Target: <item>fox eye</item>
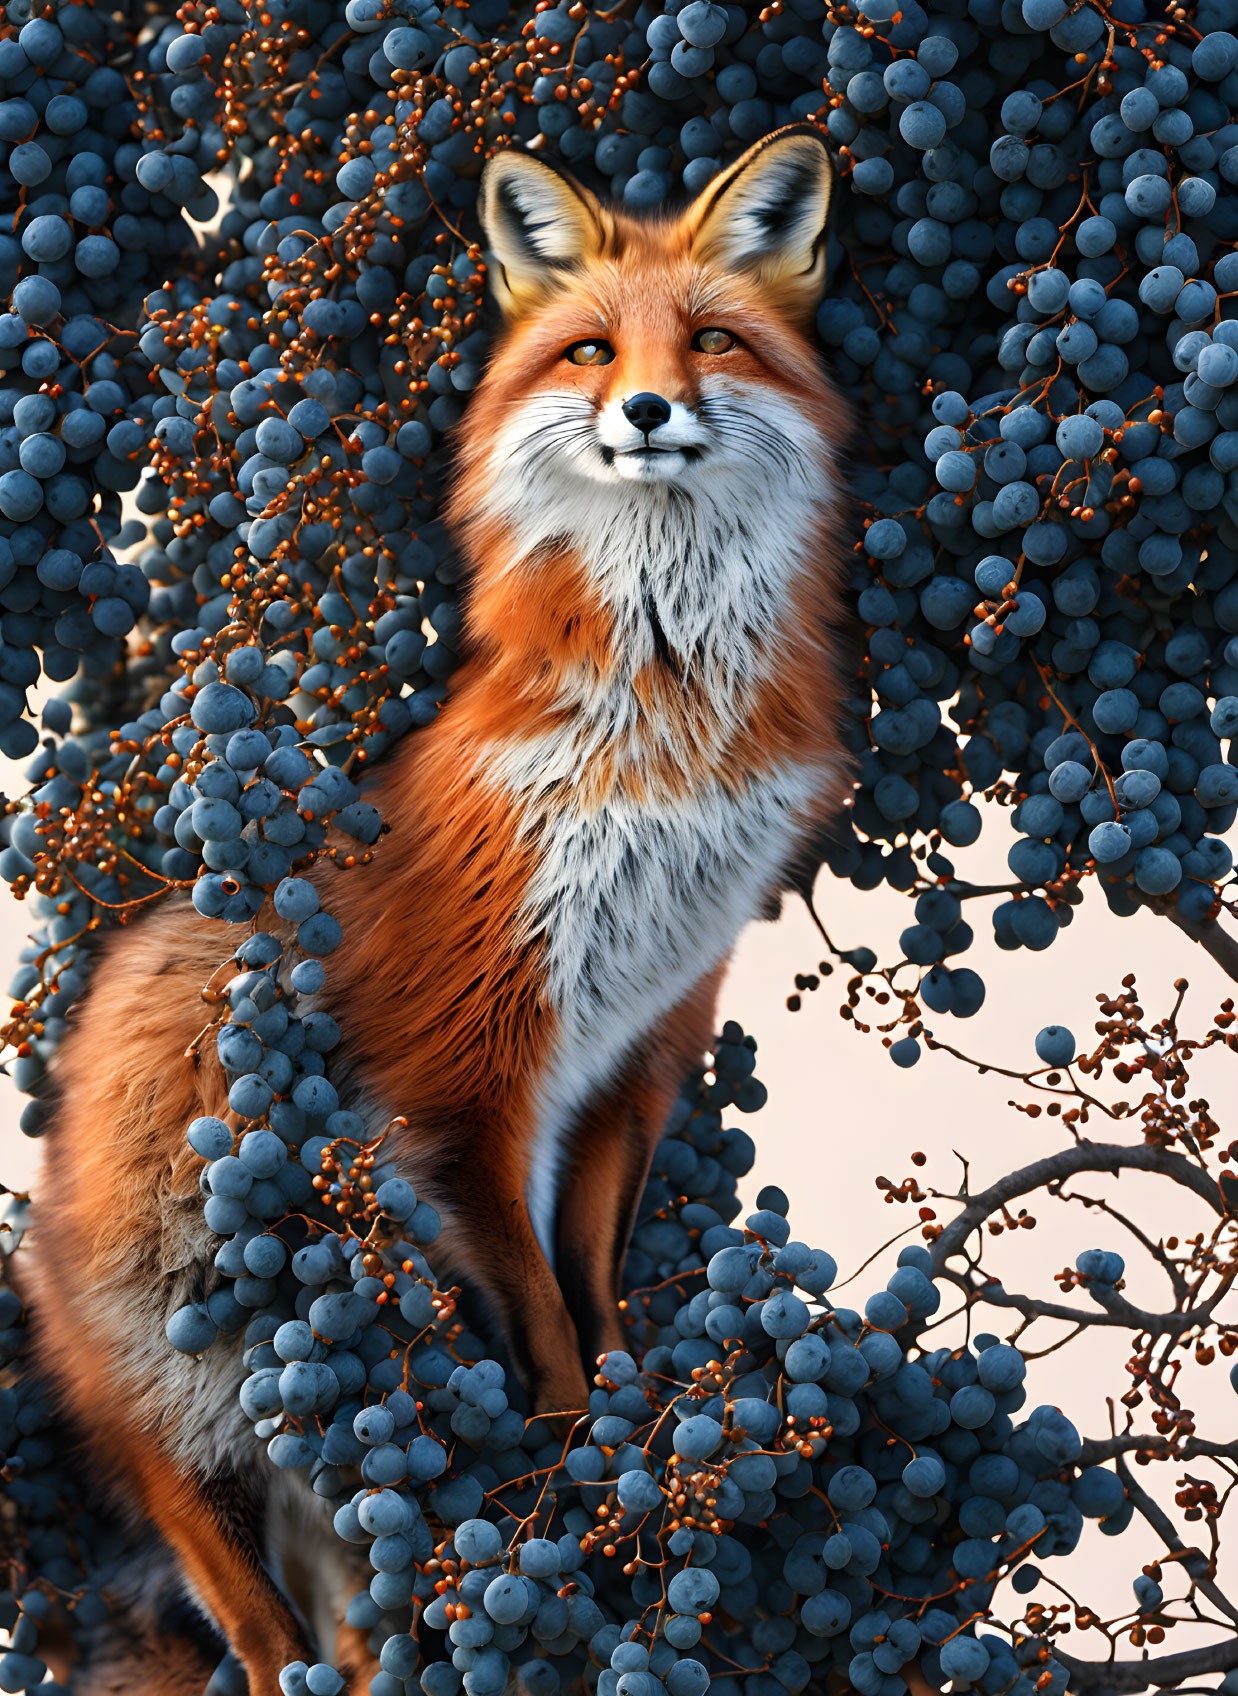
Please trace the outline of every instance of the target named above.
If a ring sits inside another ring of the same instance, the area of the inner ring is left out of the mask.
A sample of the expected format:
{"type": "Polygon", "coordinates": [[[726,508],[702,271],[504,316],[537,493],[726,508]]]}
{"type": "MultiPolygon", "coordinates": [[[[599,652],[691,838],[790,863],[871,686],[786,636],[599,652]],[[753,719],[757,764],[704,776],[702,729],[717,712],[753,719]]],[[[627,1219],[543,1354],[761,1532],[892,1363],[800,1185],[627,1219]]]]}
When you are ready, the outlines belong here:
{"type": "Polygon", "coordinates": [[[610,363],[615,357],[614,348],[605,340],[584,340],[570,346],[565,352],[564,358],[577,365],[586,366],[598,366],[610,363]]]}
{"type": "Polygon", "coordinates": [[[715,356],[726,352],[736,345],[736,338],[722,328],[709,327],[700,330],[693,336],[691,345],[696,350],[715,356]]]}

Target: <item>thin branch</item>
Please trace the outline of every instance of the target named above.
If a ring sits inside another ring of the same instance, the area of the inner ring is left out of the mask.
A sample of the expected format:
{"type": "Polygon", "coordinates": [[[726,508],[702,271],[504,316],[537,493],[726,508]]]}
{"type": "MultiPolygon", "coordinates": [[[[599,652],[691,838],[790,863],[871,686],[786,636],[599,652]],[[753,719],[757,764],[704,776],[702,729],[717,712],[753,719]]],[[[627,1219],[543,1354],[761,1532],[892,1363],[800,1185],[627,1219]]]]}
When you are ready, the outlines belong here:
{"type": "MultiPolygon", "coordinates": [[[[1070,1343],[1087,1328],[1084,1322],[1080,1322],[1056,1341],[1041,1350],[1032,1350],[1020,1349],[1026,1362],[1043,1359],[1070,1343]]],[[[1019,1328],[1019,1335],[1027,1328],[1025,1324],[1019,1328]]]]}
{"type": "MultiPolygon", "coordinates": [[[[930,1049],[943,1051],[978,1070],[982,1075],[992,1074],[1006,1077],[1034,1088],[1059,1100],[1078,1100],[1111,1120],[1121,1118],[1121,1113],[1106,1103],[1084,1091],[1078,1084],[1069,1065],[1057,1067],[1044,1066],[1031,1073],[1023,1072],[993,1063],[980,1061],[925,1031],[923,1040],[930,1049]],[[1071,1080],[1071,1089],[1059,1088],[1037,1081],[1040,1076],[1065,1071],[1071,1080]]],[[[880,1028],[892,1029],[892,1025],[880,1028]]]]}
{"type": "Polygon", "coordinates": [[[961,900],[1007,894],[1019,894],[1025,891],[1027,885],[1020,883],[1013,883],[983,885],[951,881],[946,887],[948,892],[961,900]]]}
{"type": "Polygon", "coordinates": [[[1214,1307],[1226,1292],[1228,1285],[1221,1289],[1207,1302],[1195,1308],[1158,1314],[1144,1311],[1098,1286],[1093,1287],[1094,1298],[1101,1304],[1100,1311],[1085,1310],[1008,1291],[997,1278],[981,1283],[947,1273],[957,1285],[974,1298],[993,1306],[1011,1308],[1030,1318],[1050,1318],[1081,1326],[1115,1326],[1144,1332],[1151,1336],[1175,1336],[1196,1326],[1211,1323],[1214,1307]]]}
{"type": "Polygon", "coordinates": [[[1061,1662],[1070,1675],[1070,1688],[1075,1691],[1095,1689],[1116,1693],[1140,1692],[1151,1686],[1159,1688],[1176,1688],[1186,1679],[1238,1669],[1238,1633],[1228,1640],[1213,1645],[1162,1657],[1133,1660],[1100,1662],[1080,1660],[1065,1653],[1055,1643],[1053,1649],[1054,1658],[1061,1662]]]}
{"type": "Polygon", "coordinates": [[[1084,1171],[1107,1171],[1116,1175],[1121,1169],[1140,1169],[1166,1175],[1199,1195],[1218,1215],[1225,1217],[1228,1211],[1219,1186],[1212,1178],[1178,1154],[1146,1145],[1117,1145],[1085,1142],[1016,1170],[971,1199],[965,1209],[946,1227],[931,1249],[935,1272],[942,1270],[948,1258],[961,1252],[967,1239],[990,1215],[1018,1197],[1035,1192],[1050,1183],[1084,1171]]]}
{"type": "MultiPolygon", "coordinates": [[[[1119,1455],[1115,1459],[1116,1470],[1135,1508],[1175,1554],[1184,1555],[1191,1553],[1181,1541],[1172,1523],[1160,1505],[1151,1498],[1134,1479],[1123,1457],[1119,1455]]],[[[1212,1579],[1206,1576],[1196,1576],[1187,1565],[1184,1567],[1194,1586],[1234,1623],[1238,1625],[1238,1610],[1227,1598],[1212,1579]]],[[[1201,1561],[1206,1564],[1206,1557],[1199,1551],[1201,1561]]]]}
{"type": "Polygon", "coordinates": [[[831,1292],[839,1290],[852,1282],[878,1258],[903,1237],[918,1229],[918,1220],[911,1225],[901,1230],[882,1244],[847,1278],[830,1285],[831,1292]]]}
{"type": "Polygon", "coordinates": [[[1211,1322],[1215,1308],[1229,1291],[1238,1273],[1238,1267],[1230,1267],[1223,1274],[1214,1293],[1197,1307],[1163,1314],[1152,1314],[1136,1307],[1114,1290],[1102,1284],[1090,1284],[1089,1292],[1097,1303],[1119,1323],[1134,1325],[1154,1336],[1179,1333],[1193,1324],[1205,1325],[1211,1322]]]}
{"type": "Polygon", "coordinates": [[[1172,1260],[1162,1247],[1151,1240],[1134,1222],[1104,1199],[1087,1197],[1078,1192],[1069,1192],[1059,1187],[1057,1193],[1060,1199],[1066,1201],[1074,1200],[1090,1208],[1094,1208],[1107,1214],[1125,1227],[1167,1274],[1177,1299],[1184,1300],[1188,1293],[1186,1281],[1172,1260]]]}
{"type": "Polygon", "coordinates": [[[1143,903],[1152,910],[1168,918],[1189,937],[1205,949],[1231,979],[1238,981],[1238,937],[1221,927],[1215,918],[1192,920],[1183,916],[1175,902],[1160,897],[1142,896],[1143,903]]]}
{"type": "Polygon", "coordinates": [[[1238,1440],[1226,1443],[1190,1436],[1185,1437],[1178,1443],[1163,1435],[1150,1433],[1126,1433],[1105,1438],[1085,1440],[1079,1463],[1080,1467],[1088,1467],[1128,1453],[1147,1453],[1160,1458],[1185,1461],[1205,1457],[1223,1458],[1238,1461],[1238,1440]]]}

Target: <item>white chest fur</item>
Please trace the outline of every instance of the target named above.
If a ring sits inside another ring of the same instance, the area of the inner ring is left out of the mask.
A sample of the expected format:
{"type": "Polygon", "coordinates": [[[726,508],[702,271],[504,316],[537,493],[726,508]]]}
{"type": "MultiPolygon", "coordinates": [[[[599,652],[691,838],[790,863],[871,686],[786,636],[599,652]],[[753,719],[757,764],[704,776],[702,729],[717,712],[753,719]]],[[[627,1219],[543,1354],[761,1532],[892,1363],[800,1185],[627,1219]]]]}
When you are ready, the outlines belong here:
{"type": "Polygon", "coordinates": [[[567,728],[486,750],[486,773],[517,801],[538,868],[527,892],[522,929],[543,941],[560,1038],[541,1092],[541,1111],[527,1191],[534,1228],[553,1265],[552,1234],[559,1163],[569,1123],[652,1026],[726,956],[786,864],[801,829],[831,786],[829,767],[791,764],[762,768],[738,783],[723,753],[745,731],[757,683],[770,672],[798,573],[813,569],[808,541],[830,491],[814,455],[791,455],[749,478],[730,466],[726,478],[689,494],[664,487],[636,489],[588,484],[522,492],[512,570],[533,575],[541,549],[569,542],[614,619],[616,662],[605,676],[582,670],[556,704],[568,713],[567,728]],[[700,715],[650,714],[632,684],[637,672],[655,662],[660,644],[693,686],[704,710],[700,715]],[[581,780],[602,767],[616,775],[608,787],[581,780]]]}
{"type": "Polygon", "coordinates": [[[740,798],[724,793],[716,782],[666,812],[619,802],[589,817],[565,812],[547,832],[539,872],[528,893],[528,915],[531,928],[544,931],[548,945],[549,991],[558,1016],[559,1036],[549,1073],[543,1081],[541,1111],[527,1193],[534,1227],[553,1264],[551,1236],[563,1136],[576,1114],[610,1080],[628,1052],[701,978],[724,959],[778,877],[813,794],[822,788],[819,774],[789,768],[753,783],[740,798]]]}

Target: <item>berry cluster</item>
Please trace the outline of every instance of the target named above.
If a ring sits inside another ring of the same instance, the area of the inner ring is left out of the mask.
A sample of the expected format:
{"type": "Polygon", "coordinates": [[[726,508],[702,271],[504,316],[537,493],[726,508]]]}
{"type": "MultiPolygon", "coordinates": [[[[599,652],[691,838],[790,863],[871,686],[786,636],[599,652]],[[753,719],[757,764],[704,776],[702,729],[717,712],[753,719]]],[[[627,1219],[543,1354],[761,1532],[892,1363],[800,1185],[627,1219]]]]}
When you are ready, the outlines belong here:
{"type": "MultiPolygon", "coordinates": [[[[259,1123],[199,1118],[188,1129],[218,1247],[213,1294],[167,1312],[167,1342],[185,1355],[238,1347],[245,1365],[239,1403],[273,1465],[302,1473],[359,1563],[347,1620],[378,1660],[370,1696],[547,1696],[581,1687],[613,1696],[784,1696],[841,1674],[863,1696],[896,1696],[909,1677],[1000,1692],[1063,1691],[1082,1664],[1062,1655],[1062,1605],[1039,1598],[1041,1562],[1074,1550],[1087,1518],[1120,1535],[1139,1509],[1174,1549],[1171,1523],[1134,1482],[1124,1462],[1230,1456],[1236,1445],[1198,1440],[1178,1369],[1238,1352],[1238,1329],[1212,1316],[1232,1278],[1234,1176],[1209,1174],[1217,1127],[1201,1098],[1184,1114],[1190,1056],[1219,1042],[1234,1046],[1232,1002],[1198,1042],[1171,1017],[1149,1024],[1129,981],[1118,998],[1102,997],[1096,1051],[1076,1055],[1072,1033],[1050,1026],[1037,1039],[1041,1054],[1094,1078],[1111,1067],[1132,1098],[1105,1113],[1139,1123],[1144,1140],[1110,1146],[1082,1136],[1099,1101],[1056,1071],[1044,1080],[1075,1137],[1062,1153],[956,1199],[964,1211],[946,1227],[921,1206],[920,1237],[859,1311],[834,1301],[835,1259],[790,1236],[787,1195],[770,1185],[741,1225],[737,1188],[755,1156],[751,1138],[722,1115],[761,1107],[753,1039],[728,1023],[704,1072],[682,1091],[653,1163],[623,1277],[628,1348],[603,1358],[586,1408],[526,1421],[521,1392],[470,1329],[462,1292],[437,1288],[429,1264],[440,1221],[317,1072],[259,1123]],[[1212,1229],[1155,1248],[1177,1295],[1169,1314],[1133,1307],[1121,1253],[1088,1248],[1056,1280],[1085,1299],[1071,1308],[1020,1296],[982,1267],[970,1233],[1035,1225],[1011,1200],[1079,1173],[1130,1166],[1184,1185],[1219,1216],[1212,1229]],[[1124,1408],[1150,1402],[1155,1432],[1085,1442],[1057,1407],[1025,1407],[1025,1328],[1037,1318],[1128,1325],[1136,1335],[1124,1408]],[[933,1342],[947,1291],[970,1312],[969,1342],[933,1342]],[[980,1304],[1022,1313],[1017,1347],[974,1325],[980,1304]]],[[[39,1681],[68,1641],[89,1668],[108,1629],[133,1637],[132,1600],[142,1571],[154,1597],[167,1579],[157,1552],[125,1540],[98,1505],[23,1348],[21,1301],[0,1287],[0,1507],[16,1558],[0,1621],[13,1634],[0,1689],[62,1689],[39,1681]]],[[[1155,1646],[1178,1618],[1163,1591],[1169,1565],[1150,1564],[1135,1580],[1135,1607],[1108,1623],[1074,1602],[1075,1624],[1155,1646]]],[[[243,942],[229,994],[269,1008],[269,938],[243,942]]],[[[284,1668],[287,1696],[339,1696],[345,1675],[326,1662],[284,1668]]],[[[1220,1516],[1215,1486],[1192,1469],[1186,1518],[1220,1516]]],[[[1211,1578],[1202,1555],[1181,1550],[1187,1603],[1211,1578]]],[[[243,1673],[227,1656],[210,1681],[219,1694],[242,1689],[243,1673]]],[[[1191,1652],[1198,1672],[1224,1670],[1230,1644],[1191,1652]]],[[[892,1202],[941,1193],[879,1180],[892,1202]]],[[[18,1205],[6,1227],[20,1238],[26,1210],[18,1205]]]]}
{"type": "MultiPolygon", "coordinates": [[[[366,1552],[373,1575],[346,1613],[380,1653],[371,1696],[498,1696],[508,1688],[548,1696],[584,1677],[604,1696],[779,1696],[804,1690],[836,1667],[869,1696],[913,1661],[933,1683],[960,1678],[998,1688],[1065,1690],[1066,1673],[1035,1636],[978,1633],[1001,1575],[1075,1546],[1085,1515],[1117,1533],[1132,1513],[1113,1471],[1080,1465],[1081,1439],[1057,1409],[1039,1408],[1019,1424],[1025,1366],[1019,1351],[983,1334],[965,1349],[916,1347],[916,1333],[941,1305],[930,1251],[908,1246],[895,1273],[860,1312],[828,1303],[837,1268],[829,1254],[790,1239],[786,1195],[768,1188],[741,1227],[736,1184],[752,1163],[752,1139],[722,1126],[722,1110],[752,1090],[753,1041],[730,1024],[719,1041],[710,1081],[684,1090],[655,1159],[625,1277],[631,1351],[607,1356],[570,1438],[510,1406],[504,1374],[458,1317],[453,1292],[437,1291],[423,1254],[439,1229],[433,1210],[356,1138],[351,1118],[323,1100],[306,1112],[303,1140],[259,1128],[235,1137],[215,1118],[191,1125],[223,1280],[212,1297],[170,1314],[166,1333],[174,1348],[197,1356],[222,1334],[242,1331],[247,1373],[239,1398],[274,1466],[306,1470],[315,1492],[333,1503],[336,1533],[366,1552]]],[[[36,1478],[12,1498],[36,1531],[29,1552],[63,1590],[82,1590],[83,1569],[62,1572],[39,1538],[64,1536],[56,1494],[36,1482],[57,1451],[22,1440],[49,1420],[21,1411],[38,1386],[9,1393],[6,1453],[29,1457],[36,1478]]],[[[22,1689],[44,1675],[33,1626],[0,1666],[4,1688],[22,1689]]],[[[287,1696],[333,1696],[344,1684],[333,1667],[291,1665],[282,1676],[287,1696]]],[[[88,1593],[107,1583],[107,1562],[87,1543],[88,1593]]],[[[0,1292],[0,1318],[17,1322],[19,1303],[0,1292]]],[[[87,1634],[95,1621],[91,1603],[73,1628],[87,1634]]]]}

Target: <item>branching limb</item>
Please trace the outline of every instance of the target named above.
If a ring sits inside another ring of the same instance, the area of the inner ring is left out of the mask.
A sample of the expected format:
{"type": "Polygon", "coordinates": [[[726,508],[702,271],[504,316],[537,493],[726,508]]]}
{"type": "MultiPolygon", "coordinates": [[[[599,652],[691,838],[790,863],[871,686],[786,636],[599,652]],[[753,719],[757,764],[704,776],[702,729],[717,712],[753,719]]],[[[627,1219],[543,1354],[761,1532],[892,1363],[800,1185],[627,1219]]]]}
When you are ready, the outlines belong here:
{"type": "MultiPolygon", "coordinates": [[[[1174,1526],[1163,1509],[1134,1479],[1123,1457],[1119,1455],[1115,1459],[1116,1470],[1135,1508],[1175,1554],[1188,1554],[1186,1547],[1181,1541],[1174,1526]]],[[[1184,1566],[1195,1587],[1225,1615],[1238,1625],[1238,1611],[1210,1577],[1192,1572],[1189,1566],[1184,1566]]],[[[1199,1557],[1201,1564],[1208,1564],[1201,1551],[1199,1557]]]]}
{"type": "Polygon", "coordinates": [[[1094,1300],[1119,1323],[1130,1324],[1153,1335],[1173,1334],[1187,1328],[1192,1324],[1205,1325],[1211,1322],[1217,1305],[1229,1291],[1238,1273],[1238,1269],[1230,1268],[1221,1279],[1212,1296],[1195,1308],[1158,1315],[1145,1312],[1131,1304],[1114,1290],[1106,1286],[1093,1284],[1089,1287],[1094,1300]]]}
{"type": "Polygon", "coordinates": [[[1185,1680],[1238,1669],[1238,1634],[1226,1641],[1172,1655],[1136,1660],[1098,1662],[1081,1660],[1067,1654],[1055,1643],[1053,1654],[1066,1668],[1070,1675],[1070,1689],[1074,1691],[1097,1690],[1116,1693],[1140,1692],[1150,1687],[1177,1689],[1185,1680]]]}
{"type": "Polygon", "coordinates": [[[1127,1433],[1100,1439],[1085,1440],[1079,1464],[1083,1467],[1100,1464],[1117,1456],[1133,1453],[1149,1453],[1155,1456],[1186,1461],[1204,1456],[1238,1461],[1238,1440],[1226,1443],[1216,1442],[1193,1436],[1184,1437],[1176,1443],[1168,1437],[1152,1433],[1127,1433]]]}
{"type": "Polygon", "coordinates": [[[968,1200],[967,1206],[944,1230],[931,1249],[935,1269],[940,1270],[951,1256],[960,1253],[969,1235],[981,1226],[990,1215],[1017,1198],[1082,1171],[1107,1171],[1116,1175],[1121,1169],[1136,1169],[1160,1173],[1194,1192],[1222,1217],[1228,1212],[1218,1184],[1204,1171],[1176,1153],[1144,1144],[1131,1146],[1084,1142],[1017,1170],[968,1200]]]}
{"type": "Polygon", "coordinates": [[[1088,1310],[1008,1291],[999,1281],[975,1282],[947,1273],[957,1285],[976,1299],[998,1307],[1012,1308],[1029,1318],[1053,1318],[1081,1327],[1094,1326],[1118,1327],[1146,1333],[1150,1336],[1174,1335],[1211,1322],[1215,1307],[1229,1287],[1228,1282],[1207,1302],[1189,1310],[1152,1313],[1133,1306],[1118,1295],[1099,1286],[1092,1286],[1099,1310],[1088,1310]]]}
{"type": "Polygon", "coordinates": [[[1181,915],[1176,903],[1160,897],[1143,896],[1144,904],[1161,915],[1167,917],[1190,938],[1204,948],[1230,978],[1238,982],[1238,937],[1224,928],[1215,918],[1192,920],[1181,915]]]}
{"type": "Polygon", "coordinates": [[[1078,1201],[1089,1209],[1096,1209],[1115,1219],[1137,1240],[1155,1262],[1162,1267],[1172,1284],[1175,1297],[1180,1301],[1185,1300],[1187,1293],[1186,1281],[1170,1256],[1129,1218],[1105,1199],[1085,1196],[1078,1192],[1072,1192],[1059,1188],[1057,1194],[1062,1201],[1078,1201]]]}

